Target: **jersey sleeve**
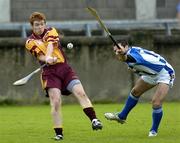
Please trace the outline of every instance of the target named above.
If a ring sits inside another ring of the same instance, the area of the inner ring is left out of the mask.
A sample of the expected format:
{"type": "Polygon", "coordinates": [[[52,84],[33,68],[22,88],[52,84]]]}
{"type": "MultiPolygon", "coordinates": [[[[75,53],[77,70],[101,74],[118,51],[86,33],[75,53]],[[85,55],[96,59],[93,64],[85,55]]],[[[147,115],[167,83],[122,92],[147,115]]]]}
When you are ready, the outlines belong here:
{"type": "Polygon", "coordinates": [[[59,42],[59,35],[55,28],[51,28],[51,30],[49,30],[45,36],[44,41],[49,43],[56,44],[59,42]]]}
{"type": "Polygon", "coordinates": [[[42,53],[41,50],[37,47],[38,46],[34,44],[33,40],[29,39],[26,41],[26,42],[25,46],[28,51],[30,51],[30,53],[36,57],[38,57],[39,54],[42,53]]]}

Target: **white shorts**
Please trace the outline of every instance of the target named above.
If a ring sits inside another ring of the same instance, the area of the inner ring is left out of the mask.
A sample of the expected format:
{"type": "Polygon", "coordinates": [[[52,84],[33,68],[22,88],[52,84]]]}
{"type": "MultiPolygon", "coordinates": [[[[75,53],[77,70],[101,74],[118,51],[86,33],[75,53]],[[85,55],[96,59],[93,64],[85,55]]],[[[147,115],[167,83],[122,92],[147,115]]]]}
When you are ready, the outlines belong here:
{"type": "Polygon", "coordinates": [[[146,82],[153,85],[157,85],[159,83],[164,83],[169,85],[169,87],[172,87],[174,82],[175,76],[175,74],[170,75],[167,70],[163,69],[162,69],[159,74],[155,75],[156,76],[146,75],[142,75],[141,78],[146,82]]]}

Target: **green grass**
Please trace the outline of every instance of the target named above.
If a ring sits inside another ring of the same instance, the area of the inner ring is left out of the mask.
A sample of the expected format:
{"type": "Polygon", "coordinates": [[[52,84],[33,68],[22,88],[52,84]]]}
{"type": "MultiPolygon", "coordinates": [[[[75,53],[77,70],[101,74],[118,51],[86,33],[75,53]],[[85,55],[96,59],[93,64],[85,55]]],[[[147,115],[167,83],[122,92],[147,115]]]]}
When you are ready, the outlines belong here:
{"type": "MultiPolygon", "coordinates": [[[[148,138],[147,135],[149,131],[151,124],[151,105],[146,103],[140,103],[131,113],[126,124],[122,125],[112,121],[108,121],[104,118],[103,114],[108,111],[117,111],[122,108],[123,104],[96,104],[95,107],[97,114],[104,125],[103,131],[92,131],[90,122],[83,112],[79,105],[63,105],[64,130],[64,139],[61,143],[127,143],[180,143],[180,107],[179,103],[165,103],[163,107],[164,113],[163,119],[160,128],[158,136],[154,138],[148,138]]],[[[50,116],[50,106],[0,106],[0,143],[47,143],[56,142],[51,138],[55,135],[52,129],[52,122],[50,116]]]]}

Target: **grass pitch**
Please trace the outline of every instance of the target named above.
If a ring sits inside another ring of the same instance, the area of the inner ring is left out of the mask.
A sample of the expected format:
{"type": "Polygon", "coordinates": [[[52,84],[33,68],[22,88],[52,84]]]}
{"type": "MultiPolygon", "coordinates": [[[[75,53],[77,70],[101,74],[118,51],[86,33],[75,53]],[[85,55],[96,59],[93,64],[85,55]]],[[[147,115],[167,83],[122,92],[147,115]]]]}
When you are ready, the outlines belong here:
{"type": "MultiPolygon", "coordinates": [[[[154,138],[147,137],[151,123],[151,104],[146,103],[139,103],[133,110],[129,115],[127,123],[122,125],[115,122],[106,120],[103,114],[110,111],[118,111],[122,108],[123,104],[97,104],[94,106],[96,110],[98,116],[103,123],[104,127],[102,131],[92,131],[91,126],[89,119],[85,116],[80,106],[78,105],[64,105],[62,111],[63,109],[64,127],[64,140],[59,141],[65,143],[180,143],[180,103],[165,103],[163,107],[164,114],[159,131],[158,136],[154,138]]],[[[50,115],[50,106],[0,106],[0,143],[46,143],[57,142],[52,139],[54,135],[52,125],[52,121],[50,115]]]]}

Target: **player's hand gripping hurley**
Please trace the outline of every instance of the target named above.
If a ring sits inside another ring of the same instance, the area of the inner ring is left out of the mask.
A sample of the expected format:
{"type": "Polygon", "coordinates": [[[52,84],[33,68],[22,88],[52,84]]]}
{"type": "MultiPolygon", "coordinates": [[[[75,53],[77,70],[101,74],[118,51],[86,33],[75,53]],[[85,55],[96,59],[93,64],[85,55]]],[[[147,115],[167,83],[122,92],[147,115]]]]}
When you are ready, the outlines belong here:
{"type": "Polygon", "coordinates": [[[23,78],[20,79],[14,82],[13,85],[17,86],[21,86],[26,84],[32,77],[34,74],[38,73],[41,69],[47,65],[48,64],[44,64],[42,65],[38,68],[23,78]]]}
{"type": "Polygon", "coordinates": [[[118,44],[113,37],[106,26],[104,24],[98,15],[97,11],[93,8],[91,7],[87,7],[87,9],[96,19],[99,23],[100,25],[105,31],[108,35],[109,37],[116,46],[120,49],[120,48],[118,44]]]}

